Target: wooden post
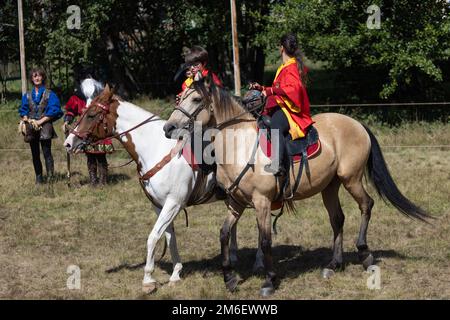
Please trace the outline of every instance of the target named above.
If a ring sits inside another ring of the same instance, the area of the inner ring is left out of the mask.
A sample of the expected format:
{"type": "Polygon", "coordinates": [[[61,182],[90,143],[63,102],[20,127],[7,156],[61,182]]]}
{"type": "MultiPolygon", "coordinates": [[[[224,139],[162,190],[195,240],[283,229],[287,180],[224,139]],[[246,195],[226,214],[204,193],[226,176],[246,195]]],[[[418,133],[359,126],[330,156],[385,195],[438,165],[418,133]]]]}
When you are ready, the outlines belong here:
{"type": "Polygon", "coordinates": [[[26,74],[25,53],[24,32],[23,15],[23,11],[22,0],[18,0],[18,9],[19,31],[19,35],[20,57],[21,74],[22,90],[22,94],[25,94],[27,91],[27,79],[26,74]]]}
{"type": "Polygon", "coordinates": [[[231,17],[232,31],[233,53],[234,78],[235,92],[236,97],[241,95],[241,81],[240,76],[239,53],[239,45],[237,29],[236,6],[235,0],[230,0],[231,4],[231,17]]]}

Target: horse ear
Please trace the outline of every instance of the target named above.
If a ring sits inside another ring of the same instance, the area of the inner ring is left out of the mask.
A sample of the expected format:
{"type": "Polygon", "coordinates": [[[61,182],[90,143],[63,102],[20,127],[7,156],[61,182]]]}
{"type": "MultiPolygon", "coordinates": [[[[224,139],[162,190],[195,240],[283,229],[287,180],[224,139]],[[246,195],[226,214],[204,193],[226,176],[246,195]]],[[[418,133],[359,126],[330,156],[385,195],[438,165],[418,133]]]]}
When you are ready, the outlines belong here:
{"type": "Polygon", "coordinates": [[[111,94],[113,95],[117,93],[118,89],[118,85],[117,85],[113,83],[108,83],[107,85],[109,86],[111,94]]]}
{"type": "Polygon", "coordinates": [[[109,84],[106,84],[103,92],[106,96],[107,95],[111,93],[111,90],[109,84]]]}
{"type": "Polygon", "coordinates": [[[110,88],[109,84],[106,84],[104,89],[101,95],[104,100],[109,101],[112,97],[114,93],[112,89],[110,88]]]}
{"type": "Polygon", "coordinates": [[[204,78],[203,77],[200,71],[199,71],[195,74],[194,79],[194,81],[200,81],[204,78]]]}

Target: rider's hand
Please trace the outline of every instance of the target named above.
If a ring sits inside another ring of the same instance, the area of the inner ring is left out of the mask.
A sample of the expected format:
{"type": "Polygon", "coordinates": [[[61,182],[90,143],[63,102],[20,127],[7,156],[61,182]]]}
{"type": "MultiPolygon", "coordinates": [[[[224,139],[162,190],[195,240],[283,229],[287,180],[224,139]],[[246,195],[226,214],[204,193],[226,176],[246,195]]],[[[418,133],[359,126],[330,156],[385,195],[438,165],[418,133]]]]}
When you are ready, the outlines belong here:
{"type": "Polygon", "coordinates": [[[29,120],[29,123],[32,125],[33,129],[37,131],[41,129],[41,125],[37,120],[33,119],[29,120]]]}
{"type": "Polygon", "coordinates": [[[63,132],[66,133],[68,132],[70,128],[69,129],[69,124],[67,121],[63,123],[62,127],[61,127],[63,132]]]}
{"type": "Polygon", "coordinates": [[[24,136],[26,133],[26,126],[25,122],[26,122],[25,120],[21,120],[18,126],[18,132],[23,134],[24,136]]]}
{"type": "Polygon", "coordinates": [[[249,90],[254,90],[263,91],[264,89],[265,88],[258,83],[256,82],[252,83],[250,83],[249,90]]]}

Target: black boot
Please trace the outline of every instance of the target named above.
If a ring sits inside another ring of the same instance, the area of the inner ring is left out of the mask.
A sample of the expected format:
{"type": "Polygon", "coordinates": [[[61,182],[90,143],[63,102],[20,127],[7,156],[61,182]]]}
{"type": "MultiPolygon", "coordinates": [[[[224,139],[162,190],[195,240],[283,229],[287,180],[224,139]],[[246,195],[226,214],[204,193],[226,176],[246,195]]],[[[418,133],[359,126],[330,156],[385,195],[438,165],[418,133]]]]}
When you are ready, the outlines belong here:
{"type": "Polygon", "coordinates": [[[37,185],[41,185],[45,182],[44,181],[42,174],[38,174],[40,175],[36,175],[36,180],[35,184],[37,185]]]}
{"type": "Polygon", "coordinates": [[[49,182],[53,182],[54,178],[54,161],[52,157],[48,157],[50,158],[46,158],[45,161],[47,176],[47,181],[49,182]]]}
{"type": "Polygon", "coordinates": [[[95,156],[96,155],[87,154],[87,162],[89,177],[91,186],[95,186],[98,184],[97,169],[97,162],[95,156]]]}

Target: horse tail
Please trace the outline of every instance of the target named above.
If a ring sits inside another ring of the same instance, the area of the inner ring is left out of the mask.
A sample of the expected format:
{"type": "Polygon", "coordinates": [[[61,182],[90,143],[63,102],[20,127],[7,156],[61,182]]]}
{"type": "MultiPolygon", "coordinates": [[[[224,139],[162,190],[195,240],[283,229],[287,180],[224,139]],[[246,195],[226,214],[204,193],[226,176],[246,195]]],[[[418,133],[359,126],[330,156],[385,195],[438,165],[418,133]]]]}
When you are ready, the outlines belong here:
{"type": "Polygon", "coordinates": [[[371,148],[367,165],[368,176],[369,180],[374,186],[377,192],[386,203],[388,202],[395,206],[401,213],[408,217],[417,219],[423,222],[429,222],[425,219],[433,217],[431,215],[404,196],[398,188],[393,179],[388,169],[378,142],[375,136],[367,127],[363,125],[370,138],[371,144],[371,148]]]}

